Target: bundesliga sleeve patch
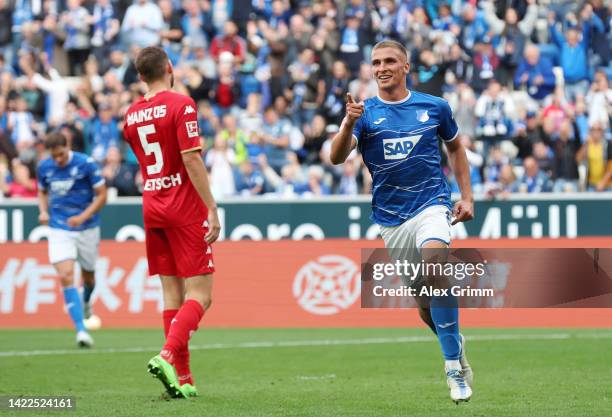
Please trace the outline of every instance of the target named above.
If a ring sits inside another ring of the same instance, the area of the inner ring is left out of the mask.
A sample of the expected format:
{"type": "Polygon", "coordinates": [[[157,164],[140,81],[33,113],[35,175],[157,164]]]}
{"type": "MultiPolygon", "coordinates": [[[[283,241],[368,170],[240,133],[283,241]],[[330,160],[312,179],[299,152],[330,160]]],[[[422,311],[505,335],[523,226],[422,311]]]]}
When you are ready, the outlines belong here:
{"type": "Polygon", "coordinates": [[[197,121],[188,121],[190,122],[186,122],[186,128],[189,139],[190,138],[198,137],[199,135],[197,121]]]}

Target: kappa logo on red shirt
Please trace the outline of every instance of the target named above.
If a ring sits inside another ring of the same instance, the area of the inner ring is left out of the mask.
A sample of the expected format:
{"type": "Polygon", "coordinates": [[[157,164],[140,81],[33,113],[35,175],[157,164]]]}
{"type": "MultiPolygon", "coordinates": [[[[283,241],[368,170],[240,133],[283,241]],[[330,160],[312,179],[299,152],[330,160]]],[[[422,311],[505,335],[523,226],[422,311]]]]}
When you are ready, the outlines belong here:
{"type": "Polygon", "coordinates": [[[191,138],[198,137],[199,135],[197,121],[188,121],[190,122],[186,122],[185,126],[186,126],[188,137],[191,138]]]}
{"type": "Polygon", "coordinates": [[[195,109],[190,105],[189,105],[185,108],[184,115],[195,113],[195,109]]]}

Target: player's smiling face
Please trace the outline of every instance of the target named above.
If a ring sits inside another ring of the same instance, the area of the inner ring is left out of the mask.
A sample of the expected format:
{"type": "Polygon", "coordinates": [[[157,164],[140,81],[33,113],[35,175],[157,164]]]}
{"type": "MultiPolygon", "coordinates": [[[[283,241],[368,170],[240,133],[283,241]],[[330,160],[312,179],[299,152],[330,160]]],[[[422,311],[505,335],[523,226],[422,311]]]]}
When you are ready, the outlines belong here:
{"type": "Polygon", "coordinates": [[[398,49],[391,47],[384,47],[373,50],[372,54],[372,69],[373,75],[376,80],[379,89],[392,90],[398,87],[404,86],[407,74],[408,74],[410,65],[407,61],[407,57],[398,49]]]}

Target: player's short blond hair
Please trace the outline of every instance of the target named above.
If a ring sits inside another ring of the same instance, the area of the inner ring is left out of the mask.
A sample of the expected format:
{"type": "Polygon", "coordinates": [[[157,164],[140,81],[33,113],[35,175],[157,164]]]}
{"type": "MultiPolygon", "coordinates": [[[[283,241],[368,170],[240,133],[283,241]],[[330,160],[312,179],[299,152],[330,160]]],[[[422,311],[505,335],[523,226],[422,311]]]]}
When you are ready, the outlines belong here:
{"type": "Polygon", "coordinates": [[[385,48],[393,48],[399,51],[406,57],[406,60],[408,63],[409,59],[409,54],[407,49],[404,45],[397,41],[389,39],[381,41],[374,45],[372,52],[378,49],[385,48]]]}

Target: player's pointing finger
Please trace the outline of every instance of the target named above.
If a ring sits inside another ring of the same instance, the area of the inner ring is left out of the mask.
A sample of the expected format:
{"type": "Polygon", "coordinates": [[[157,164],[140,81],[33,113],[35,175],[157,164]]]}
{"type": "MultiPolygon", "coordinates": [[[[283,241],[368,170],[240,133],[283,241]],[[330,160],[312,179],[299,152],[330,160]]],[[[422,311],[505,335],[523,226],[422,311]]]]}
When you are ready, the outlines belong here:
{"type": "Polygon", "coordinates": [[[351,93],[350,92],[346,94],[348,104],[349,103],[355,103],[354,99],[353,98],[351,93]]]}

